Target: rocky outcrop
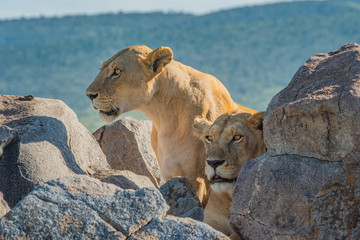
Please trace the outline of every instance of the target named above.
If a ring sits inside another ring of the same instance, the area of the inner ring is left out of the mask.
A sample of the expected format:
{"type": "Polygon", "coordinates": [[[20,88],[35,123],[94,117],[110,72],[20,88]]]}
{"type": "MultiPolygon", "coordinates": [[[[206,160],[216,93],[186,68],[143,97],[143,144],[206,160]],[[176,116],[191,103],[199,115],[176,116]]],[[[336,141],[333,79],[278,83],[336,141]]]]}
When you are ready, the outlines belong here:
{"type": "Polygon", "coordinates": [[[264,124],[264,135],[269,154],[273,155],[294,154],[329,161],[343,161],[349,153],[360,153],[359,137],[360,132],[360,99],[360,46],[356,44],[348,44],[338,50],[325,54],[318,54],[311,57],[297,72],[287,87],[274,97],[268,107],[264,124]]]}
{"type": "Polygon", "coordinates": [[[36,186],[52,179],[64,176],[70,176],[87,173],[91,170],[90,166],[95,165],[106,169],[110,168],[98,144],[90,132],[82,125],[78,121],[74,112],[62,102],[58,100],[35,98],[31,96],[24,97],[0,95],[0,151],[1,155],[0,162],[0,217],[4,214],[31,191],[36,186]]]}
{"type": "Polygon", "coordinates": [[[176,177],[168,181],[159,189],[165,200],[170,208],[167,212],[167,214],[182,217],[188,217],[199,221],[203,221],[204,215],[204,211],[199,200],[199,199],[191,185],[189,181],[185,178],[176,177]]]}
{"type": "Polygon", "coordinates": [[[101,169],[92,167],[93,172],[90,176],[100,180],[101,182],[108,183],[112,184],[119,187],[123,189],[130,189],[137,190],[141,188],[148,187],[155,187],[154,185],[148,177],[136,174],[130,171],[126,170],[121,170],[111,169],[109,170],[105,169],[101,169]]]}
{"type": "Polygon", "coordinates": [[[180,218],[172,216],[168,216],[165,218],[158,218],[153,221],[148,225],[137,232],[131,237],[128,239],[135,240],[140,240],[147,239],[151,240],[160,239],[170,239],[168,240],[177,239],[197,239],[201,240],[205,239],[222,240],[228,240],[229,238],[217,231],[212,228],[208,225],[188,218],[180,218]]]}
{"type": "Polygon", "coordinates": [[[108,159],[112,165],[122,169],[111,169],[107,160],[95,138],[78,122],[75,113],[62,102],[57,100],[36,98],[32,97],[0,96],[0,234],[0,239],[158,239],[227,239],[227,237],[207,225],[189,218],[202,219],[202,210],[198,199],[188,182],[184,179],[174,179],[161,188],[171,207],[171,211],[161,192],[157,188],[162,182],[156,159],[150,145],[151,124],[147,121],[139,121],[131,119],[122,120],[115,124],[104,127],[98,140],[105,151],[109,151],[108,159]],[[126,161],[117,162],[119,158],[126,161]]]}
{"type": "Polygon", "coordinates": [[[318,54],[310,58],[297,72],[288,86],[272,99],[267,110],[264,122],[264,136],[268,153],[245,164],[240,172],[234,192],[231,210],[231,223],[236,232],[246,239],[360,239],[360,233],[360,160],[360,46],[356,44],[348,44],[338,50],[325,54],[318,54]]]}
{"type": "Polygon", "coordinates": [[[155,188],[142,188],[135,191],[121,189],[112,184],[103,183],[95,179],[85,176],[76,176],[53,180],[37,187],[7,214],[6,218],[0,221],[0,239],[6,238],[15,239],[22,236],[31,239],[126,239],[130,236],[130,239],[226,239],[228,238],[205,224],[193,220],[167,216],[166,212],[169,208],[159,191],[155,188]]]}
{"type": "Polygon", "coordinates": [[[140,175],[147,176],[153,183],[156,187],[160,187],[164,182],[161,175],[156,157],[151,146],[151,133],[152,125],[151,121],[145,120],[138,120],[130,118],[125,118],[104,126],[94,132],[94,135],[106,156],[111,168],[121,170],[128,170],[140,175]]]}

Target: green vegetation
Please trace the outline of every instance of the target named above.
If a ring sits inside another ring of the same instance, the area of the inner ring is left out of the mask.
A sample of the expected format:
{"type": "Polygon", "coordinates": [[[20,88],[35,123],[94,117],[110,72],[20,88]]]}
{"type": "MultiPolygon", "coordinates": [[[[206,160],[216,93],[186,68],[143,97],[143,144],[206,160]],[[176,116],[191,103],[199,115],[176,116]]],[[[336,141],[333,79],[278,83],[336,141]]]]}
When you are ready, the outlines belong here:
{"type": "Polygon", "coordinates": [[[260,110],[265,110],[272,97],[280,90],[286,86],[299,67],[313,54],[334,50],[347,43],[360,41],[360,1],[334,1],[295,2],[234,9],[200,16],[179,13],[117,14],[55,18],[24,19],[8,21],[0,21],[0,94],[23,95],[31,94],[35,96],[61,99],[77,112],[79,118],[89,129],[94,130],[101,124],[96,111],[91,109],[90,101],[85,97],[85,90],[97,75],[101,63],[123,48],[131,45],[144,44],[154,48],[161,46],[168,46],[172,48],[175,60],[218,77],[229,90],[234,100],[240,104],[260,110]]]}

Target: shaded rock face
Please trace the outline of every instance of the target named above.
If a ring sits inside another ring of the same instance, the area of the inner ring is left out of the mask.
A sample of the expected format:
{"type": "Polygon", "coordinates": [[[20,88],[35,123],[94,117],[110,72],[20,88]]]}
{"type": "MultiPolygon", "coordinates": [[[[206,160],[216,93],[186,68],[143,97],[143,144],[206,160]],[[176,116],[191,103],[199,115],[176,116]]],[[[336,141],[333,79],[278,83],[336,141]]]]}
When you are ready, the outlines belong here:
{"type": "Polygon", "coordinates": [[[159,191],[155,188],[143,188],[135,191],[131,190],[124,190],[111,184],[107,184],[86,176],[76,176],[74,177],[67,177],[50,181],[36,188],[13,208],[0,223],[0,239],[5,238],[15,239],[22,236],[32,239],[126,239],[130,237],[134,239],[175,239],[171,237],[176,235],[177,239],[227,239],[224,235],[212,229],[208,225],[188,219],[166,216],[166,212],[169,208],[159,191]]]}
{"type": "Polygon", "coordinates": [[[287,237],[308,239],[319,237],[333,235],[337,239],[343,235],[337,233],[341,227],[345,227],[347,218],[354,220],[358,213],[354,210],[354,206],[347,205],[341,206],[342,197],[347,198],[346,201],[356,201],[356,195],[350,196],[348,191],[347,196],[340,196],[346,192],[347,185],[334,190],[334,186],[344,185],[346,181],[346,174],[341,163],[320,161],[318,159],[302,157],[296,155],[278,156],[271,157],[266,154],[243,165],[242,172],[239,176],[237,185],[234,191],[232,209],[231,208],[233,228],[249,239],[260,237],[262,239],[283,238],[287,237]]]}
{"type": "MultiPolygon", "coordinates": [[[[25,98],[14,96],[10,96],[0,95],[0,151],[1,155],[0,162],[0,205],[2,210],[4,205],[6,205],[11,208],[36,186],[49,180],[63,176],[69,176],[77,174],[84,174],[91,170],[88,166],[97,165],[105,169],[109,168],[107,161],[98,144],[90,132],[83,126],[78,121],[75,113],[62,102],[58,100],[35,98],[31,97],[25,98]]],[[[4,211],[0,210],[0,217],[9,210],[4,211]]]]}
{"type": "Polygon", "coordinates": [[[245,164],[240,172],[234,192],[231,210],[231,224],[235,231],[246,239],[360,239],[360,157],[360,46],[356,44],[348,44],[336,51],[325,54],[318,54],[310,58],[298,71],[288,86],[273,98],[268,108],[264,122],[264,136],[268,153],[245,164]]]}
{"type": "Polygon", "coordinates": [[[94,132],[94,136],[99,143],[106,156],[111,168],[121,170],[128,170],[140,175],[147,176],[153,183],[156,187],[160,187],[164,182],[161,175],[157,160],[151,145],[151,133],[152,125],[151,121],[145,120],[138,120],[130,118],[124,118],[108,125],[106,125],[94,132]]]}

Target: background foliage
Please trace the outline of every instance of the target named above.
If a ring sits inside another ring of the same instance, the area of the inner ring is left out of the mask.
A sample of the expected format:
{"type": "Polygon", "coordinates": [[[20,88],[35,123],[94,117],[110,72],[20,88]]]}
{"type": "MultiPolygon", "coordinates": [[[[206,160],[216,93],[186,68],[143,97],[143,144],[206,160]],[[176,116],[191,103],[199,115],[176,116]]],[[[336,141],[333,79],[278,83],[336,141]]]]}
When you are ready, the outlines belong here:
{"type": "MultiPolygon", "coordinates": [[[[175,60],[218,77],[229,90],[234,100],[242,105],[259,110],[265,110],[272,97],[280,90],[286,86],[299,67],[313,54],[334,50],[347,43],[360,41],[360,0],[345,1],[333,0],[329,1],[295,2],[234,9],[198,16],[180,13],[171,13],[127,14],[123,13],[92,16],[82,16],[55,18],[22,19],[7,21],[0,21],[0,94],[23,95],[31,94],[35,96],[61,99],[77,112],[80,120],[91,130],[95,130],[100,124],[96,111],[91,108],[90,102],[85,95],[85,90],[97,75],[101,63],[122,49],[130,45],[145,44],[152,48],[167,46],[172,48],[175,60]]],[[[135,112],[135,117],[145,117],[135,112]]]]}

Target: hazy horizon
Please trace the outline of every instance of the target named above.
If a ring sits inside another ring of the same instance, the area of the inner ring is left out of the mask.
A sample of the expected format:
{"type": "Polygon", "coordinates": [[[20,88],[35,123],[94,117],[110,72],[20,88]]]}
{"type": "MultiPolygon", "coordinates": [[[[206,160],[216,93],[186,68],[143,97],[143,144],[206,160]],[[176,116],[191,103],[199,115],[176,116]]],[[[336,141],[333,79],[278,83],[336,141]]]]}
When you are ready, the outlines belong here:
{"type": "Polygon", "coordinates": [[[142,13],[158,11],[167,12],[181,12],[199,15],[217,11],[239,7],[261,5],[282,2],[291,2],[296,0],[230,0],[226,1],[210,0],[205,1],[203,0],[194,1],[188,0],[180,0],[175,2],[164,0],[157,0],[153,1],[141,0],[126,1],[120,0],[104,0],[100,1],[96,0],[63,0],[59,1],[37,0],[27,1],[29,0],[14,0],[10,1],[0,1],[0,20],[26,18],[49,17],[59,17],[71,15],[92,15],[106,13],[131,12],[138,12],[142,13]]]}

